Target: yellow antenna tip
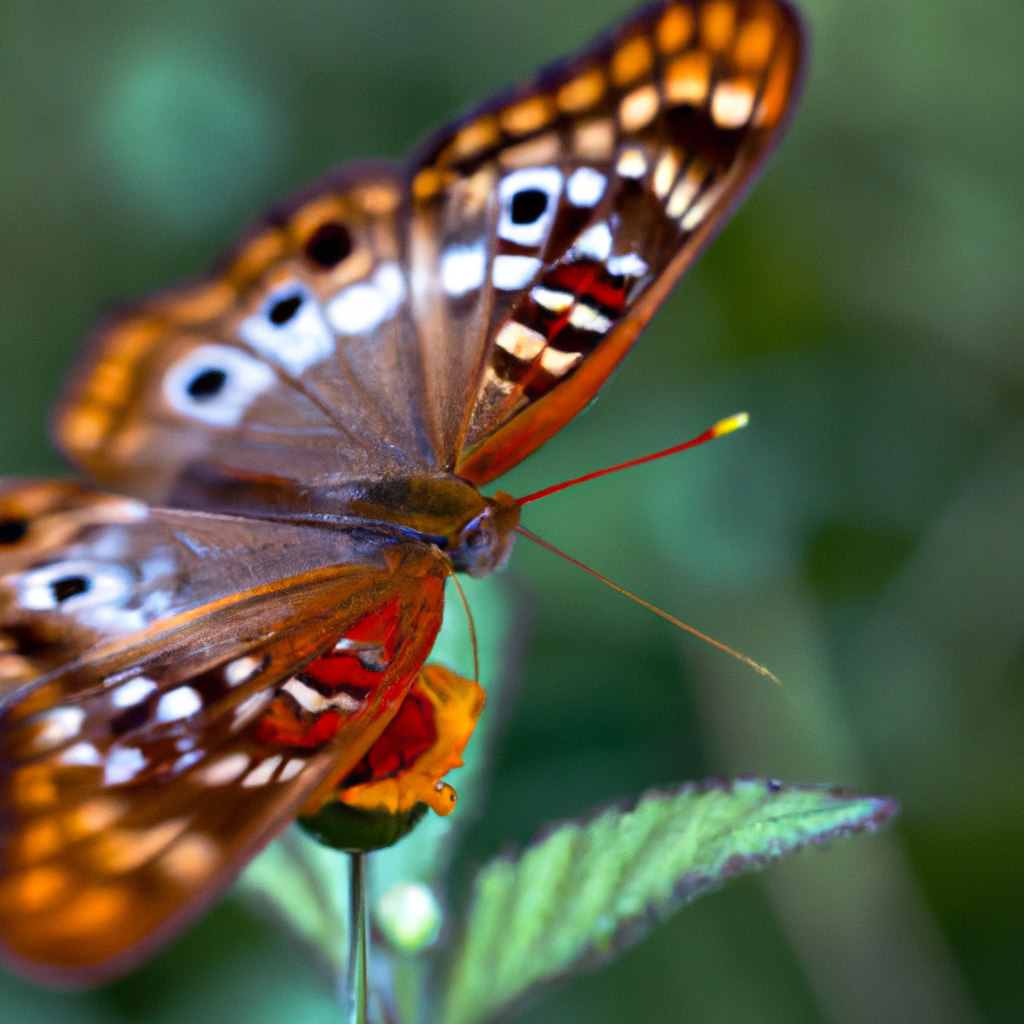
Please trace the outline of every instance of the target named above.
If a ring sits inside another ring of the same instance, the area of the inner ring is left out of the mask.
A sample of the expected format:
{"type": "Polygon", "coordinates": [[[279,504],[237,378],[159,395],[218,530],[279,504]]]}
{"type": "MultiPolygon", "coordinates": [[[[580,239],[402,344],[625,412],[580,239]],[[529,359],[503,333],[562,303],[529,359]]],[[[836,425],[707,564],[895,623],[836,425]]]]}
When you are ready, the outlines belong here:
{"type": "Polygon", "coordinates": [[[712,429],[713,435],[716,438],[747,426],[749,422],[749,416],[747,412],[742,412],[722,420],[715,424],[712,429]]]}

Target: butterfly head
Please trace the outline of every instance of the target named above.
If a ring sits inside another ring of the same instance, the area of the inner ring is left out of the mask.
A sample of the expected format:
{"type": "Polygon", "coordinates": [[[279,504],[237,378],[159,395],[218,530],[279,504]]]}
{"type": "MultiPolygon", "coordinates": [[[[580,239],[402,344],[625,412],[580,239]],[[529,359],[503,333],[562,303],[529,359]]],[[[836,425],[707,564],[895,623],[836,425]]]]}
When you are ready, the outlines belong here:
{"type": "Polygon", "coordinates": [[[476,578],[486,577],[506,564],[511,553],[520,516],[519,503],[511,495],[499,490],[490,498],[485,498],[486,506],[450,538],[446,553],[454,569],[476,578]]]}

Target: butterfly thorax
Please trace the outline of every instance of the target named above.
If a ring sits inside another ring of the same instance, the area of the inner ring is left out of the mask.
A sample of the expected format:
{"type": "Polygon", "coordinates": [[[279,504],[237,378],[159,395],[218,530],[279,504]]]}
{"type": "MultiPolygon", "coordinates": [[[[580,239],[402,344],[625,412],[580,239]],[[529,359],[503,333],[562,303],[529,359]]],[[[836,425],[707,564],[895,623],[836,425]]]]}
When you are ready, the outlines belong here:
{"type": "Polygon", "coordinates": [[[512,496],[499,490],[493,497],[484,496],[474,485],[450,473],[434,473],[348,481],[317,486],[300,485],[277,477],[209,477],[204,480],[196,475],[174,493],[172,505],[235,515],[343,530],[383,541],[418,541],[435,545],[446,554],[454,570],[483,578],[504,566],[510,556],[519,519],[519,505],[512,496]]]}
{"type": "Polygon", "coordinates": [[[347,523],[353,519],[360,524],[355,528],[394,531],[401,537],[433,543],[445,552],[454,570],[476,577],[484,577],[503,567],[510,556],[520,512],[519,505],[511,495],[499,490],[493,497],[485,497],[471,484],[455,476],[446,474],[371,481],[353,486],[337,508],[347,523]]]}

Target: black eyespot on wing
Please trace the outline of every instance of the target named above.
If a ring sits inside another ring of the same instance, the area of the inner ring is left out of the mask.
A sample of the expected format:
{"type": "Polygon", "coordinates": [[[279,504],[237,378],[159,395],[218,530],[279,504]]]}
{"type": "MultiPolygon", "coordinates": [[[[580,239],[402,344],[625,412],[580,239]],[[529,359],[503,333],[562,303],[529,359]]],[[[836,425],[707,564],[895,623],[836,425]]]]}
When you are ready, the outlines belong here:
{"type": "Polygon", "coordinates": [[[321,225],[306,242],[305,250],[308,258],[321,267],[328,269],[332,268],[348,257],[352,250],[352,241],[350,233],[342,223],[332,221],[321,225]]]}
{"type": "Polygon", "coordinates": [[[187,392],[194,399],[201,400],[214,397],[221,391],[227,379],[227,375],[223,370],[211,368],[197,375],[187,386],[187,392]]]}
{"type": "Polygon", "coordinates": [[[0,520],[0,545],[10,545],[19,542],[25,535],[28,529],[28,521],[14,518],[0,520]]]}
{"type": "Polygon", "coordinates": [[[303,299],[301,295],[296,294],[280,300],[273,304],[268,313],[270,321],[277,326],[282,326],[292,319],[302,305],[303,299]]]}
{"type": "Polygon", "coordinates": [[[548,205],[548,195],[543,191],[536,188],[529,188],[516,193],[512,199],[510,209],[510,218],[513,224],[523,225],[534,224],[545,212],[548,205]]]}
{"type": "Polygon", "coordinates": [[[88,591],[90,587],[89,580],[80,576],[71,576],[56,580],[51,583],[51,589],[56,603],[61,603],[71,598],[88,591]]]}

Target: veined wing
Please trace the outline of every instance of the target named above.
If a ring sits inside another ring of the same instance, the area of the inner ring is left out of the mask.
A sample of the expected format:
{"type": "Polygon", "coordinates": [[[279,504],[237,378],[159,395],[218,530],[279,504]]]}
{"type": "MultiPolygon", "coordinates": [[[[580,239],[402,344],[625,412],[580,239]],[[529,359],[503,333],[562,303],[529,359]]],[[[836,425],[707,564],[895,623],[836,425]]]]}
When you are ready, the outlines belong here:
{"type": "Polygon", "coordinates": [[[339,168],[251,227],[213,275],[135,304],[102,322],[74,369],[53,420],[54,440],[71,461],[95,482],[156,503],[252,511],[298,492],[289,483],[315,489],[357,479],[409,476],[436,468],[438,460],[424,411],[416,330],[408,314],[406,273],[403,267],[405,190],[398,168],[381,162],[339,168]],[[221,499],[244,482],[253,496],[243,502],[221,499]]]}
{"type": "Polygon", "coordinates": [[[420,329],[426,387],[447,467],[478,485],[492,480],[526,457],[566,423],[595,395],[669,291],[724,221],[776,141],[798,94],[803,45],[800,21],[788,4],[774,0],[670,0],[643,9],[592,46],[511,94],[484,106],[432,141],[414,166],[410,258],[413,307],[420,329]]]}
{"type": "Polygon", "coordinates": [[[8,693],[0,712],[0,953],[22,973],[51,984],[92,984],[128,970],[192,918],[233,879],[238,870],[304,806],[311,807],[357,764],[397,710],[431,646],[440,622],[446,564],[433,547],[421,544],[387,544],[328,531],[144,507],[131,500],[98,497],[66,484],[24,484],[0,497],[5,532],[0,575],[0,632],[8,693]]]}

